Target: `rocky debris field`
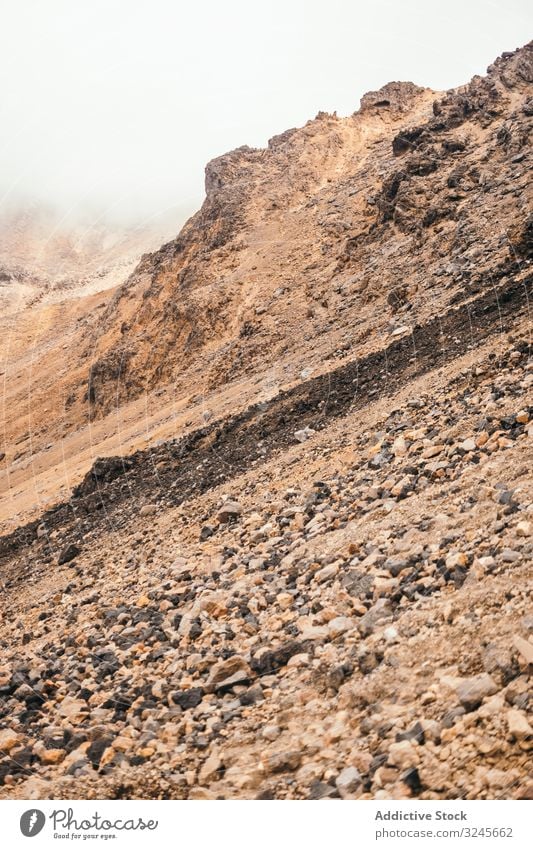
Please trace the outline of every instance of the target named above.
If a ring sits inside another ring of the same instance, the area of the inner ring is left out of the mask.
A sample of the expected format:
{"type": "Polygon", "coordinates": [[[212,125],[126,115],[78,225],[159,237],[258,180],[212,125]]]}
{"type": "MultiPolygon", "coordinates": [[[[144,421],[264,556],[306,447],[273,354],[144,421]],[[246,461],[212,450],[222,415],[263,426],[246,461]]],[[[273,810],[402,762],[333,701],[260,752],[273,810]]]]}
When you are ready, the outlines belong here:
{"type": "MultiPolygon", "coordinates": [[[[278,394],[272,401],[253,405],[242,413],[224,420],[218,420],[183,437],[126,457],[98,458],[68,501],[58,504],[38,519],[0,538],[0,562],[34,539],[36,533],[46,536],[59,526],[64,537],[67,524],[71,534],[84,533],[127,501],[137,498],[156,499],[160,505],[170,507],[195,494],[203,492],[287,447],[296,440],[302,442],[318,429],[326,428],[332,419],[389,395],[406,381],[455,359],[490,337],[512,327],[517,313],[526,309],[532,294],[532,278],[528,263],[509,261],[494,272],[493,286],[489,292],[454,307],[423,325],[403,325],[400,339],[391,339],[385,348],[278,394]],[[502,278],[504,282],[498,286],[495,281],[502,278]]],[[[524,352],[528,349],[528,340],[521,342],[524,352]]]]}
{"type": "Polygon", "coordinates": [[[421,377],[391,396],[338,419],[247,472],[174,508],[153,501],[125,500],[84,535],[67,543],[60,530],[39,530],[33,543],[15,555],[3,574],[0,772],[2,797],[102,797],[312,799],[341,798],[531,798],[531,723],[533,495],[531,463],[533,433],[532,372],[528,335],[518,332],[459,357],[454,368],[421,377]]]}

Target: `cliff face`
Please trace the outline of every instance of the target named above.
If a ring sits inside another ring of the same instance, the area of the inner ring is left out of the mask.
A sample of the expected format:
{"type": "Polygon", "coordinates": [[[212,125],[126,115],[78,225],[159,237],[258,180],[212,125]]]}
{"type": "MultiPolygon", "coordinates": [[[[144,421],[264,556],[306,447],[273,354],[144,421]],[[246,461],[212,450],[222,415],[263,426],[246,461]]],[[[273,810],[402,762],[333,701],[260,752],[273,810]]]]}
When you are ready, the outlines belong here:
{"type": "Polygon", "coordinates": [[[265,150],[242,147],[209,163],[206,169],[206,200],[177,238],[145,258],[109,306],[102,322],[87,331],[84,355],[91,364],[78,398],[90,400],[92,416],[163,383],[202,380],[209,389],[249,374],[276,369],[279,384],[290,383],[302,367],[319,368],[324,361],[357,356],[382,345],[384,338],[407,318],[412,325],[470,297],[505,275],[510,260],[529,256],[531,249],[530,195],[527,157],[531,115],[532,49],[530,45],[498,59],[483,76],[443,95],[408,83],[391,83],[362,97],[360,110],[346,119],[322,113],[302,127],[272,138],[265,150]]]}

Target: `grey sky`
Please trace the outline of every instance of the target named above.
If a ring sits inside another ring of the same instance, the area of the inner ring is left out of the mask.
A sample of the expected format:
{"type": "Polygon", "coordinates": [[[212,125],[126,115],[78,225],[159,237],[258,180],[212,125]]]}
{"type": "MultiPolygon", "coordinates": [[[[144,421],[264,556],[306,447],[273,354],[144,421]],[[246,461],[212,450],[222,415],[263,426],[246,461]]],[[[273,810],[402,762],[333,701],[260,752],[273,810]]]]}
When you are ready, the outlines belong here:
{"type": "Polygon", "coordinates": [[[529,41],[533,16],[529,0],[446,0],[442,2],[400,0],[271,0],[261,3],[243,0],[180,2],[173,0],[1,0],[0,61],[1,99],[0,209],[22,196],[55,203],[65,210],[105,209],[107,215],[137,219],[152,216],[171,206],[181,219],[199,206],[203,196],[203,167],[210,158],[242,144],[264,146],[271,135],[303,123],[321,110],[350,114],[358,107],[360,95],[393,79],[406,79],[441,90],[466,82],[504,50],[511,50],[529,41]]]}

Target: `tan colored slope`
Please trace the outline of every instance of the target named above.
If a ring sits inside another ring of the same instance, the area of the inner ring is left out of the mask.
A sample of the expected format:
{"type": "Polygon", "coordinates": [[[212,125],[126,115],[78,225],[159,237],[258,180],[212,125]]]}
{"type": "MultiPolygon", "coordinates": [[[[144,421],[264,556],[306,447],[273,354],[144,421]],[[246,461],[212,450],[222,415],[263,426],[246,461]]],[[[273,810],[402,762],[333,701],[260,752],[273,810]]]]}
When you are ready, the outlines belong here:
{"type": "Polygon", "coordinates": [[[530,121],[527,107],[533,76],[530,46],[497,62],[484,77],[444,96],[406,83],[393,83],[362,99],[361,111],[347,118],[321,114],[305,126],[272,139],[265,151],[240,148],[208,164],[206,171],[206,202],[174,241],[146,259],[114,300],[90,336],[90,369],[77,397],[88,394],[96,416],[111,405],[170,382],[180,386],[189,369],[193,381],[200,361],[203,374],[215,386],[264,367],[282,369],[296,351],[305,367],[343,350],[352,356],[382,344],[383,337],[407,310],[410,320],[420,321],[448,306],[453,295],[468,295],[469,285],[488,285],[488,278],[509,255],[510,241],[524,223],[530,207],[527,148],[530,121]]]}
{"type": "Polygon", "coordinates": [[[97,456],[131,452],[161,438],[177,437],[211,418],[221,418],[347,360],[386,346],[395,329],[420,323],[494,285],[508,259],[527,255],[527,218],[531,207],[527,140],[531,116],[531,47],[497,61],[485,77],[444,96],[408,83],[394,83],[363,97],[360,111],[347,118],[321,114],[304,127],[275,137],[264,151],[242,148],[213,161],[206,169],[206,202],[175,240],[145,258],[123,287],[84,297],[36,304],[14,323],[4,316],[1,352],[4,374],[0,479],[0,521],[10,528],[59,499],[82,477],[97,456]]]}
{"type": "MultiPolygon", "coordinates": [[[[2,673],[8,688],[4,733],[12,748],[1,759],[2,798],[267,798],[480,799],[529,798],[531,739],[512,733],[518,719],[527,723],[528,668],[515,646],[517,635],[526,644],[532,628],[527,594],[531,581],[533,494],[530,470],[533,427],[522,423],[510,439],[463,451],[464,440],[478,439],[480,416],[496,422],[531,404],[532,366],[504,334],[478,350],[343,419],[332,421],[322,433],[176,509],[159,508],[147,517],[129,502],[83,537],[77,559],[56,566],[61,543],[56,533],[17,553],[4,570],[3,635],[7,645],[2,673]],[[207,683],[216,664],[233,656],[241,663],[257,662],[244,680],[215,691],[207,683]],[[489,675],[489,690],[465,710],[459,702],[454,684],[489,675]],[[238,497],[243,513],[234,523],[218,525],[215,518],[223,496],[238,497]],[[256,660],[297,641],[290,660],[269,671],[256,660]],[[347,767],[360,775],[347,797],[338,791],[338,778],[347,767]],[[399,496],[406,466],[415,464],[419,472],[408,493],[399,496]],[[393,455],[383,468],[368,462],[387,444],[393,455]],[[499,499],[499,484],[516,493],[514,507],[499,499]],[[180,709],[175,701],[188,692],[201,700],[180,709]],[[216,531],[206,540],[199,533],[206,520],[216,531]],[[33,705],[27,675],[42,699],[33,705]],[[366,576],[371,590],[355,587],[366,576]],[[202,632],[192,633],[197,618],[202,632]]],[[[513,338],[528,337],[528,325],[513,328],[513,338]]]]}

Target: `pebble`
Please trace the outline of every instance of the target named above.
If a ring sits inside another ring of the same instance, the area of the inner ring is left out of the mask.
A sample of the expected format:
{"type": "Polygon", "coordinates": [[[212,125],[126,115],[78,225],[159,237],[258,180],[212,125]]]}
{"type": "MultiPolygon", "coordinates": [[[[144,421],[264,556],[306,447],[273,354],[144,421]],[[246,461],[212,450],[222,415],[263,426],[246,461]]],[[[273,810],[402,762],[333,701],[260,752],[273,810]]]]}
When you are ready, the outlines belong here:
{"type": "Polygon", "coordinates": [[[207,690],[218,690],[230,687],[236,684],[248,681],[253,675],[251,668],[244,658],[236,655],[214,665],[209,676],[206,686],[207,690]]]}
{"type": "Polygon", "coordinates": [[[280,736],[281,730],[278,725],[268,725],[263,728],[261,735],[265,740],[272,741],[276,740],[280,736]]]}
{"type": "Polygon", "coordinates": [[[141,507],[139,514],[142,518],[143,517],[151,516],[157,513],[158,507],[154,504],[146,504],[141,507]]]}
{"type": "Polygon", "coordinates": [[[509,548],[504,548],[502,551],[500,556],[502,561],[508,563],[515,563],[521,559],[521,555],[520,552],[514,550],[509,548]]]}
{"type": "Polygon", "coordinates": [[[217,754],[211,754],[207,760],[202,765],[199,771],[198,778],[200,784],[202,785],[209,784],[217,780],[223,765],[217,754]]]}
{"type": "Polygon", "coordinates": [[[217,518],[220,523],[227,523],[238,518],[242,513],[242,507],[237,501],[228,500],[222,505],[217,514],[217,518]]]}
{"type": "Polygon", "coordinates": [[[533,644],[519,635],[514,635],[513,640],[514,646],[519,652],[521,656],[525,661],[528,665],[533,667],[533,644]]]}
{"type": "Polygon", "coordinates": [[[507,711],[507,715],[506,715],[509,732],[513,738],[519,741],[522,740],[531,740],[533,749],[533,729],[529,723],[525,714],[519,710],[512,709],[507,711]]]}
{"type": "Polygon", "coordinates": [[[10,729],[2,729],[0,732],[0,752],[4,751],[9,752],[19,744],[22,740],[21,735],[15,732],[10,729]]]}
{"type": "Polygon", "coordinates": [[[388,763],[401,769],[405,769],[417,766],[420,762],[420,757],[417,746],[410,740],[403,740],[403,741],[392,743],[389,748],[388,759],[388,763]]]}
{"type": "Polygon", "coordinates": [[[516,527],[516,533],[518,537],[530,537],[533,533],[533,523],[527,520],[523,520],[518,523],[516,527]]]}
{"type": "Polygon", "coordinates": [[[77,545],[73,544],[69,544],[62,549],[60,553],[57,561],[58,565],[63,565],[75,559],[80,553],[80,549],[77,545]]]}
{"type": "Polygon", "coordinates": [[[484,699],[497,693],[499,688],[493,679],[489,674],[483,673],[472,677],[461,679],[453,685],[460,703],[466,710],[473,710],[479,706],[484,699]]]}
{"type": "Polygon", "coordinates": [[[307,426],[303,429],[301,429],[294,432],[294,437],[298,442],[302,443],[307,441],[310,437],[314,435],[316,431],[312,427],[307,426]]]}
{"type": "Polygon", "coordinates": [[[363,781],[362,777],[359,771],[356,767],[353,766],[349,767],[345,767],[339,774],[335,780],[335,785],[342,799],[346,799],[355,798],[357,793],[361,788],[363,781]]]}
{"type": "Polygon", "coordinates": [[[300,765],[302,757],[301,753],[297,751],[287,751],[285,752],[279,752],[266,756],[263,762],[265,772],[267,775],[297,770],[300,765]]]}

